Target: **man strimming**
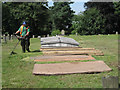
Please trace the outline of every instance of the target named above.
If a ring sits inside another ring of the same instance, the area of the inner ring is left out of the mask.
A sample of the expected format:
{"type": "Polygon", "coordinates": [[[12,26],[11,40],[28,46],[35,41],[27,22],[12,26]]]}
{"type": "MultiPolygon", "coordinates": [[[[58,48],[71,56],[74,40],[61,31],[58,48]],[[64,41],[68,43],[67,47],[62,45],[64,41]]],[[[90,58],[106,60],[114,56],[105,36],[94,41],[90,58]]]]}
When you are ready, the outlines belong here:
{"type": "Polygon", "coordinates": [[[20,37],[24,38],[22,39],[21,40],[21,44],[23,53],[25,53],[25,49],[26,50],[29,52],[30,52],[29,48],[30,44],[30,40],[29,35],[30,30],[28,26],[26,29],[25,25],[26,27],[26,22],[23,22],[23,25],[21,25],[17,32],[14,34],[16,34],[20,33],[20,37]]]}

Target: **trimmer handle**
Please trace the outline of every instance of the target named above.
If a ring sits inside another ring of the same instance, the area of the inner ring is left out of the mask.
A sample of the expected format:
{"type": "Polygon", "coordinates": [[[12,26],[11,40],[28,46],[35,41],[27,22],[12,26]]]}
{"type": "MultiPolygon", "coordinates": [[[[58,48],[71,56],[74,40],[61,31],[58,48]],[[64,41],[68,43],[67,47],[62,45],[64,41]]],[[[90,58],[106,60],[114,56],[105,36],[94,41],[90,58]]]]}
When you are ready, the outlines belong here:
{"type": "Polygon", "coordinates": [[[17,35],[15,36],[19,39],[17,40],[21,40],[25,39],[25,37],[21,37],[17,35]]]}

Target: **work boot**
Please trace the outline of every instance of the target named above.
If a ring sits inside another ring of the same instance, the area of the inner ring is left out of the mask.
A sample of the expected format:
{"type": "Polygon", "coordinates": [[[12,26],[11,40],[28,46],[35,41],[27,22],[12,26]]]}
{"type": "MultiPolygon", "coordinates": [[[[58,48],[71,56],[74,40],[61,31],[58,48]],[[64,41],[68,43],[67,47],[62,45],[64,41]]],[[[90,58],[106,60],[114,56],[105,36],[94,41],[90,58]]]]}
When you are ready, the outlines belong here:
{"type": "Polygon", "coordinates": [[[21,51],[24,53],[25,53],[25,51],[21,51]]]}
{"type": "Polygon", "coordinates": [[[27,50],[28,52],[32,52],[28,49],[27,50]]]}

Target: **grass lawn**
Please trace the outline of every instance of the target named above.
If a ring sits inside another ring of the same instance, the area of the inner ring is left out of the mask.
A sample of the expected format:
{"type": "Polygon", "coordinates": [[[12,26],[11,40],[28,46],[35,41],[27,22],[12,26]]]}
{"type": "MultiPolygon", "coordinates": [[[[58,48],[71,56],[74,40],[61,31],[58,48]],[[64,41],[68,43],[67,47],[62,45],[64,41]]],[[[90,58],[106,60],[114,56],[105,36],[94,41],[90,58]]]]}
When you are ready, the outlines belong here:
{"type": "MultiPolygon", "coordinates": [[[[112,71],[108,72],[99,73],[95,74],[76,74],[66,75],[48,76],[36,76],[32,74],[33,67],[35,63],[33,60],[29,59],[29,57],[35,56],[42,55],[42,52],[39,52],[40,46],[40,40],[36,38],[32,38],[31,40],[31,44],[30,49],[32,52],[30,52],[22,53],[20,43],[15,50],[16,53],[18,53],[11,56],[9,55],[12,49],[18,41],[14,39],[15,40],[11,41],[7,42],[7,44],[3,43],[2,46],[2,87],[5,88],[102,88],[102,85],[101,78],[105,76],[118,76],[118,36],[116,35],[101,35],[83,36],[79,36],[69,35],[71,36],[66,36],[72,38],[73,38],[80,43],[80,46],[86,48],[84,47],[94,48],[98,49],[104,52],[105,55],[103,56],[92,56],[96,58],[96,60],[103,60],[109,67],[113,69],[112,71]]],[[[53,62],[56,63],[58,62],[53,62]]]]}

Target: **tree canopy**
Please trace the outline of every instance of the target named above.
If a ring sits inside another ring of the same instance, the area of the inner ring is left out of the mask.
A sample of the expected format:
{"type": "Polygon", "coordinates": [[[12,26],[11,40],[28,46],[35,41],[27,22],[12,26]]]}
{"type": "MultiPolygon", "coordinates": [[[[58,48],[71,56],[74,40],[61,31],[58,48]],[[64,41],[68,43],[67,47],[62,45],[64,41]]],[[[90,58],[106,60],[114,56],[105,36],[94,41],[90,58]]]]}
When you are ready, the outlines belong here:
{"type": "Polygon", "coordinates": [[[14,32],[19,28],[23,21],[24,21],[28,22],[26,23],[29,24],[33,34],[37,34],[41,35],[46,33],[47,32],[45,28],[46,28],[46,24],[48,23],[49,13],[49,9],[47,7],[47,3],[37,2],[36,3],[28,2],[30,3],[26,2],[6,2],[8,3],[4,3],[3,6],[3,31],[14,32]]]}
{"type": "Polygon", "coordinates": [[[70,2],[54,2],[54,6],[52,8],[51,6],[52,16],[53,29],[52,27],[53,31],[55,29],[63,30],[62,29],[66,31],[68,32],[66,33],[70,33],[70,28],[72,25],[72,18],[74,15],[73,16],[74,11],[72,10],[71,9],[69,5],[69,4],[73,4],[70,2]]]}
{"type": "Polygon", "coordinates": [[[96,9],[96,8],[92,8],[88,10],[83,13],[78,15],[74,17],[74,19],[73,26],[74,24],[73,28],[76,28],[76,31],[74,31],[82,35],[92,35],[102,33],[104,33],[104,29],[103,31],[104,27],[104,21],[106,21],[102,18],[102,14],[101,16],[99,10],[96,9]]]}
{"type": "Polygon", "coordinates": [[[51,34],[49,35],[60,34],[61,29],[62,30],[65,30],[66,34],[73,34],[77,33],[83,35],[105,34],[112,34],[119,30],[120,26],[120,1],[118,2],[89,2],[89,1],[84,4],[85,10],[85,11],[80,13],[77,15],[73,14],[76,13],[71,9],[70,4],[72,4],[74,3],[69,1],[71,0],[67,0],[70,2],[54,2],[54,0],[53,1],[53,6],[49,7],[47,2],[6,2],[2,3],[2,32],[3,34],[7,33],[12,34],[16,32],[23,22],[24,21],[26,21],[28,25],[29,24],[31,31],[32,34],[37,35],[44,35],[51,34]]]}
{"type": "Polygon", "coordinates": [[[101,14],[105,20],[105,26],[104,24],[105,28],[104,26],[105,34],[110,33],[108,34],[115,33],[117,30],[118,32],[118,24],[117,19],[120,18],[120,17],[118,17],[114,14],[118,12],[117,9],[117,7],[120,7],[119,3],[120,3],[120,2],[117,2],[116,3],[116,8],[114,2],[88,2],[84,4],[84,5],[87,11],[88,10],[91,8],[95,8],[100,11],[101,14]]]}

